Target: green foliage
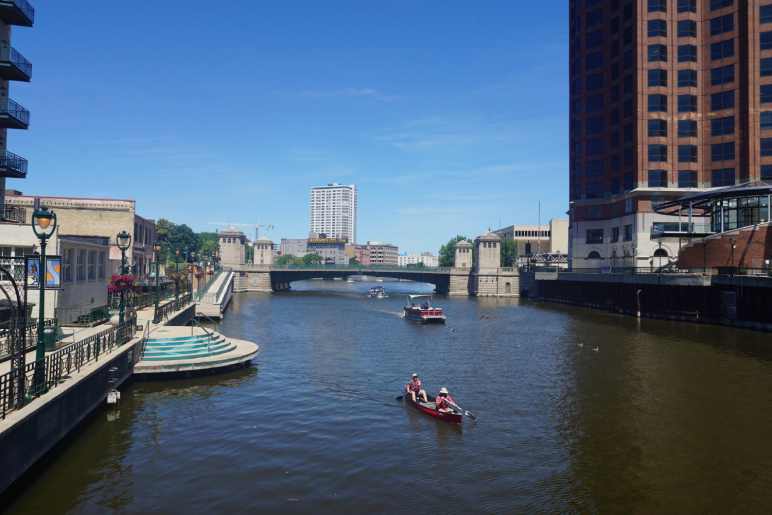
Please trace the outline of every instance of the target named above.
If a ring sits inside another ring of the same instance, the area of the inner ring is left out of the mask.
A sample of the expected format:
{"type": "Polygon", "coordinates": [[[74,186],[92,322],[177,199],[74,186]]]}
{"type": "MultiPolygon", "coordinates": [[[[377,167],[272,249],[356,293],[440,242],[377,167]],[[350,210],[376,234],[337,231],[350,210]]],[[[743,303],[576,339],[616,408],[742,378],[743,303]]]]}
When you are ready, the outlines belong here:
{"type": "Polygon", "coordinates": [[[312,254],[307,254],[302,258],[303,264],[307,265],[314,264],[318,264],[322,263],[323,260],[321,256],[315,253],[310,253],[312,254]]]}
{"type": "Polygon", "coordinates": [[[357,265],[361,264],[357,258],[356,256],[352,256],[349,261],[349,265],[357,265]]]}
{"type": "Polygon", "coordinates": [[[199,247],[200,252],[206,255],[211,255],[218,248],[219,240],[218,234],[215,232],[203,232],[195,234],[197,235],[199,247]]]}
{"type": "Polygon", "coordinates": [[[439,252],[439,266],[444,267],[452,267],[454,263],[455,256],[455,252],[456,244],[460,241],[467,239],[466,236],[458,235],[455,237],[450,239],[447,244],[441,245],[439,252]]]}
{"type": "Polygon", "coordinates": [[[288,265],[300,264],[304,263],[302,259],[290,254],[280,256],[275,260],[275,264],[281,266],[288,265]]]}
{"type": "Polygon", "coordinates": [[[512,267],[517,266],[517,259],[518,255],[517,246],[516,242],[512,239],[503,239],[501,242],[501,267],[512,267]]]}

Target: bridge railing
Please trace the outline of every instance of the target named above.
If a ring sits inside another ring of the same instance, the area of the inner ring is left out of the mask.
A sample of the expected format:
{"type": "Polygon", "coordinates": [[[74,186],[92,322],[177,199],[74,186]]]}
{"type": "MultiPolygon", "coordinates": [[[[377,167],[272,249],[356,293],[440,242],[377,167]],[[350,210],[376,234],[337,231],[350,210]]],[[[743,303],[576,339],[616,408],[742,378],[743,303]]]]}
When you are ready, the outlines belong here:
{"type": "Polygon", "coordinates": [[[451,267],[402,267],[395,265],[363,265],[359,264],[353,265],[321,264],[290,264],[286,265],[271,265],[270,271],[287,270],[318,270],[363,272],[373,271],[410,272],[420,273],[422,272],[439,273],[446,273],[451,271],[451,267]]]}

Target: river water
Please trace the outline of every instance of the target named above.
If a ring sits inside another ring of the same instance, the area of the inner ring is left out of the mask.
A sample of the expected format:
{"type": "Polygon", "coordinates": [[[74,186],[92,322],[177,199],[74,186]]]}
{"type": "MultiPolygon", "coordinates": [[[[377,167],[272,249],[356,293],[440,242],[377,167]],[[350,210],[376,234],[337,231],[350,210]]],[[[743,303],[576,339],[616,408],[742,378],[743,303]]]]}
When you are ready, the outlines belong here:
{"type": "Polygon", "coordinates": [[[449,318],[446,326],[420,326],[399,318],[405,292],[422,289],[413,283],[383,283],[392,296],[384,301],[364,298],[370,283],[312,281],[293,284],[293,291],[271,295],[244,294],[236,296],[219,330],[227,335],[256,341],[264,348],[252,367],[220,375],[184,380],[135,383],[125,388],[119,409],[98,411],[5,508],[10,513],[45,514],[382,513],[451,514],[491,513],[768,513],[772,504],[772,336],[718,327],[637,319],[583,309],[511,299],[437,298],[449,318]],[[434,420],[395,400],[412,371],[420,372],[429,391],[446,385],[459,403],[479,417],[458,427],[434,420]]]}

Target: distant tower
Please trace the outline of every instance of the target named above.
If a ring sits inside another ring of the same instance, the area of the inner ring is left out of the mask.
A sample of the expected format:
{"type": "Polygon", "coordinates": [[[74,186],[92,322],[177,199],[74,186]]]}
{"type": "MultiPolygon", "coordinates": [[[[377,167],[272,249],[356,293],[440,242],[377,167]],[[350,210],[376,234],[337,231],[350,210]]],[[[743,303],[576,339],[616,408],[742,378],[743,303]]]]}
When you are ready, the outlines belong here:
{"type": "Polygon", "coordinates": [[[253,264],[258,265],[269,265],[273,264],[273,242],[265,239],[261,239],[254,242],[254,249],[253,264]]]}
{"type": "Polygon", "coordinates": [[[454,266],[456,268],[466,268],[471,269],[473,265],[472,253],[473,247],[469,241],[465,240],[458,241],[455,249],[454,266]]]}
{"type": "Polygon", "coordinates": [[[501,237],[491,231],[475,239],[475,250],[476,258],[475,269],[479,271],[494,271],[500,268],[501,260],[500,252],[501,244],[501,237]]]}
{"type": "Polygon", "coordinates": [[[224,266],[229,266],[245,264],[245,249],[246,237],[243,232],[237,230],[232,227],[219,233],[219,249],[221,264],[224,266]]]}

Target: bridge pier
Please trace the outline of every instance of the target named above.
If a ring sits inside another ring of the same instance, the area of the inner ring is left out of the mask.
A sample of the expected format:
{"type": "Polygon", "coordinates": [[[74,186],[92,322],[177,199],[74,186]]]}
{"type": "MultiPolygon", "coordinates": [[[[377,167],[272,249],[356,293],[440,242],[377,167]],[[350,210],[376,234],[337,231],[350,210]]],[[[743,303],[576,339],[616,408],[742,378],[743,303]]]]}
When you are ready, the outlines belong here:
{"type": "Polygon", "coordinates": [[[269,293],[273,292],[271,276],[270,270],[263,270],[247,271],[243,270],[235,272],[234,283],[234,292],[258,292],[269,293]]]}
{"type": "Polygon", "coordinates": [[[452,268],[450,272],[448,291],[446,293],[451,296],[468,296],[471,294],[470,273],[470,269],[466,268],[452,268]]]}

